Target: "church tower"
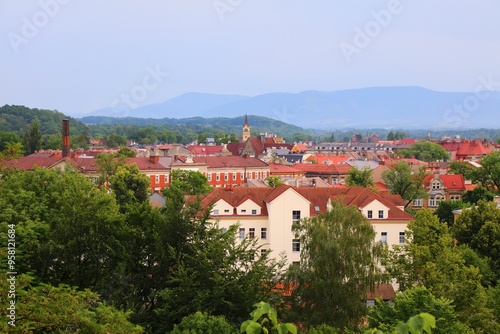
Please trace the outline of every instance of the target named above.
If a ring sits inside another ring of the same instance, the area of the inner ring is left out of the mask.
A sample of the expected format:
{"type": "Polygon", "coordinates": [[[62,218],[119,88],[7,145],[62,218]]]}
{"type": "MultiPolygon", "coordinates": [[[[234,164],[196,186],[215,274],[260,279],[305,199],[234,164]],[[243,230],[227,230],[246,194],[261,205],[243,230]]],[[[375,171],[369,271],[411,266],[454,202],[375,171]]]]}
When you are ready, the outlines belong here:
{"type": "Polygon", "coordinates": [[[242,130],[242,142],[246,142],[249,137],[250,139],[250,126],[248,122],[248,118],[246,114],[245,117],[245,121],[242,130]]]}

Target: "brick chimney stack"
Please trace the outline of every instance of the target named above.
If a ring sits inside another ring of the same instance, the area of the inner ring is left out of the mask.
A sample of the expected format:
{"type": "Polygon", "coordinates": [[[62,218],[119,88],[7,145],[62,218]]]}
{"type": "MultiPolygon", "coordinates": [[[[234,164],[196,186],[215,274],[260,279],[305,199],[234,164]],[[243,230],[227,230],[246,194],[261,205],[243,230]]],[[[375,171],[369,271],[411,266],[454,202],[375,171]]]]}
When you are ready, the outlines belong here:
{"type": "Polygon", "coordinates": [[[63,139],[62,146],[62,157],[69,157],[70,155],[70,128],[69,119],[64,119],[62,122],[62,135],[63,139]]]}

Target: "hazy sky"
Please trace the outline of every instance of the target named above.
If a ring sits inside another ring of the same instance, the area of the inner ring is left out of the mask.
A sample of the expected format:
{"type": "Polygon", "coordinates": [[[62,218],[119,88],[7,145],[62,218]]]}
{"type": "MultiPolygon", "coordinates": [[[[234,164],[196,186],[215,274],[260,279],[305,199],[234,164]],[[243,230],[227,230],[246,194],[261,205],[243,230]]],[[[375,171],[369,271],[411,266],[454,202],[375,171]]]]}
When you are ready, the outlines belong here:
{"type": "Polygon", "coordinates": [[[306,90],[328,91],[375,86],[419,86],[440,91],[474,91],[481,78],[493,77],[495,89],[500,90],[500,0],[429,0],[425,1],[313,0],[87,0],[0,0],[0,104],[18,104],[36,108],[56,109],[68,115],[80,115],[115,105],[127,97],[130,103],[137,106],[161,102],[186,92],[255,95],[272,92],[298,92],[306,90]]]}

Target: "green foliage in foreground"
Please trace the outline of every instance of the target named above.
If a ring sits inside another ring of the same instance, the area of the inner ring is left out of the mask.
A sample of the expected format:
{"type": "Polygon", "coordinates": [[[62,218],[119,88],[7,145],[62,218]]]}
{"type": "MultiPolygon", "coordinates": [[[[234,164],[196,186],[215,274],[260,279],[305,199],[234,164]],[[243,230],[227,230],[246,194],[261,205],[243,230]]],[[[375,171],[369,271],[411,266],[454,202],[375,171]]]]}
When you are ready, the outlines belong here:
{"type": "Polygon", "coordinates": [[[251,313],[252,319],[243,322],[240,329],[240,333],[253,334],[285,334],[289,333],[293,334],[297,334],[296,326],[290,323],[278,323],[278,316],[276,310],[269,304],[264,302],[260,302],[254,305],[256,309],[251,313]]]}
{"type": "Polygon", "coordinates": [[[197,312],[195,313],[183,318],[180,324],[174,326],[174,328],[169,334],[234,334],[237,330],[222,316],[212,316],[202,312],[197,312]]]}
{"type": "Polygon", "coordinates": [[[368,316],[369,326],[375,328],[388,332],[403,319],[407,319],[416,314],[425,313],[429,313],[435,316],[437,328],[432,332],[438,334],[459,334],[474,333],[471,329],[459,321],[452,305],[452,301],[444,298],[437,298],[428,290],[424,287],[416,287],[405,291],[398,293],[393,303],[377,301],[376,305],[371,308],[368,316]]]}
{"type": "MultiPolygon", "coordinates": [[[[130,312],[120,311],[102,302],[97,294],[88,290],[80,291],[66,285],[53,286],[49,284],[33,284],[33,278],[26,275],[20,275],[15,278],[15,299],[10,299],[7,293],[0,294],[1,316],[0,329],[1,333],[56,333],[60,334],[79,333],[94,333],[98,334],[119,333],[143,333],[142,328],[129,322],[130,312]],[[10,301],[15,300],[14,311],[7,309],[7,305],[12,307],[10,301]]],[[[9,291],[9,277],[3,272],[0,276],[0,290],[4,292],[9,291]]]]}

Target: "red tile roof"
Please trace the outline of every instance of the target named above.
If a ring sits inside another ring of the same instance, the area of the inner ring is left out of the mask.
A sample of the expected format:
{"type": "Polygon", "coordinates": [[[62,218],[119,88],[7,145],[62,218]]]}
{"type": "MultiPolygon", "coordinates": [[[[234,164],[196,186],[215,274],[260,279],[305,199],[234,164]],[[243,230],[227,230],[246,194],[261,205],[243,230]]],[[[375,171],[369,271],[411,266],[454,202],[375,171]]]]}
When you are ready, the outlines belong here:
{"type": "Polygon", "coordinates": [[[447,151],[456,151],[457,157],[472,156],[485,155],[491,153],[491,149],[483,145],[481,141],[477,140],[472,141],[452,142],[443,142],[439,144],[447,151]]]}
{"type": "Polygon", "coordinates": [[[233,156],[205,156],[201,157],[193,157],[193,161],[196,163],[206,163],[207,166],[211,168],[239,167],[268,167],[268,164],[254,157],[233,156]]]}
{"type": "MultiPolygon", "coordinates": [[[[444,187],[445,187],[449,190],[465,190],[466,188],[464,180],[462,174],[439,174],[439,176],[443,183],[444,187]]],[[[430,185],[431,181],[434,177],[434,174],[429,174],[424,180],[424,184],[426,187],[430,185]]]]}
{"type": "Polygon", "coordinates": [[[329,160],[332,164],[339,164],[347,161],[351,158],[347,156],[342,156],[330,155],[332,156],[326,155],[311,155],[305,160],[310,162],[315,161],[319,164],[327,164],[329,160]]]}
{"type": "Polygon", "coordinates": [[[329,200],[341,199],[345,205],[353,205],[358,208],[362,208],[374,201],[377,200],[390,209],[389,212],[388,220],[413,220],[412,216],[397,207],[405,205],[399,195],[378,194],[365,188],[359,187],[332,188],[300,187],[298,188],[287,185],[281,185],[275,188],[265,187],[248,188],[242,187],[235,188],[231,190],[225,190],[220,188],[216,189],[202,199],[202,203],[203,207],[207,207],[221,199],[235,207],[246,199],[250,199],[261,206],[261,215],[266,216],[268,213],[266,204],[272,201],[290,189],[296,192],[310,202],[310,216],[317,216],[316,206],[320,212],[326,212],[329,200]]]}
{"type": "Polygon", "coordinates": [[[224,146],[208,145],[201,145],[203,146],[197,145],[191,145],[186,148],[193,154],[198,155],[212,155],[220,153],[224,150],[224,146]]]}
{"type": "Polygon", "coordinates": [[[271,174],[304,174],[304,171],[288,166],[282,164],[278,164],[270,163],[269,165],[271,174]]]}
{"type": "Polygon", "coordinates": [[[346,174],[352,167],[347,164],[330,165],[324,164],[317,164],[299,163],[292,166],[292,167],[303,171],[307,173],[320,174],[328,175],[335,174],[346,174]]]}

